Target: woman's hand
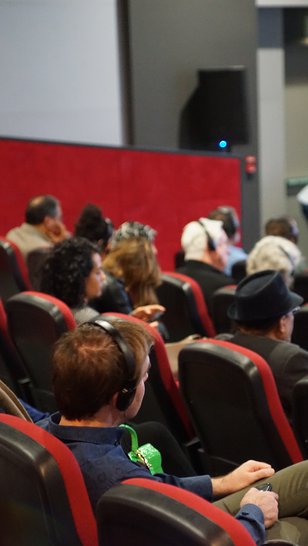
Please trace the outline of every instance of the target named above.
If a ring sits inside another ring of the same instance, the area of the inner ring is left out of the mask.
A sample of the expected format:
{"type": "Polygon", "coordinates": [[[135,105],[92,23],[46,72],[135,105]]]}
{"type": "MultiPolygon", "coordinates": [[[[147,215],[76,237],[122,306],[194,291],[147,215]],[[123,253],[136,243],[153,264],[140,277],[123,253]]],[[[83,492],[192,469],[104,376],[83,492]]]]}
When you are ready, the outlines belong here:
{"type": "Polygon", "coordinates": [[[162,305],[156,304],[148,304],[150,305],[140,306],[136,308],[132,311],[131,315],[136,317],[137,318],[146,322],[150,322],[150,323],[155,321],[164,313],[166,309],[162,305]]]}

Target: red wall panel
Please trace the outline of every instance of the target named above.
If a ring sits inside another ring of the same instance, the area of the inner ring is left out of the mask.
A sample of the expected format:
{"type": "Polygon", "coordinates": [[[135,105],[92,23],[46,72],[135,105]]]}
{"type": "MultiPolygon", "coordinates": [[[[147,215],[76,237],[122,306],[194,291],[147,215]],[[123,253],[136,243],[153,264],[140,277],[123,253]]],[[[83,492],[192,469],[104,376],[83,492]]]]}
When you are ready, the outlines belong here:
{"type": "Polygon", "coordinates": [[[0,142],[0,171],[2,191],[0,226],[0,234],[4,234],[12,227],[22,222],[26,203],[34,195],[50,193],[61,199],[65,224],[71,231],[82,207],[89,202],[95,203],[101,206],[105,215],[110,217],[116,226],[126,220],[136,220],[149,224],[158,231],[157,244],[161,266],[165,270],[173,268],[173,255],[179,249],[181,230],[187,222],[205,215],[213,208],[222,204],[234,206],[240,215],[240,160],[232,157],[174,153],[58,143],[38,142],[3,139],[0,142]]]}

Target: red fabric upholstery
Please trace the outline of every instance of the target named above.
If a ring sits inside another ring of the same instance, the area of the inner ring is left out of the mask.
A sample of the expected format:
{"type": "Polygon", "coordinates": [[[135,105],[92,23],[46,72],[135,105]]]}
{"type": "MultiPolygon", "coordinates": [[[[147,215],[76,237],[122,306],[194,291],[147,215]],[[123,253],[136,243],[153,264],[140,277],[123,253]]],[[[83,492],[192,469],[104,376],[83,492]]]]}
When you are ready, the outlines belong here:
{"type": "Polygon", "coordinates": [[[295,463],[302,461],[303,457],[292,429],[286,417],[282,407],[274,378],[270,368],[264,359],[256,353],[240,346],[234,344],[230,342],[211,339],[212,340],[204,340],[205,343],[209,342],[214,344],[234,350],[246,356],[254,363],[258,370],[264,387],[269,408],[272,418],[283,442],[294,464],[295,463]]]}
{"type": "Polygon", "coordinates": [[[157,358],[157,363],[159,368],[159,372],[166,392],[178,415],[187,434],[187,438],[192,438],[194,434],[192,426],[182,399],[176,382],[172,373],[168,357],[163,340],[158,331],[147,323],[136,318],[130,315],[126,315],[118,313],[106,313],[101,316],[120,318],[132,322],[138,322],[147,329],[154,339],[154,347],[157,358]]]}
{"type": "Polygon", "coordinates": [[[245,528],[229,514],[224,512],[209,502],[190,492],[171,485],[161,483],[144,479],[136,478],[124,481],[123,483],[135,487],[142,487],[149,490],[158,492],[187,506],[224,529],[229,535],[235,546],[255,546],[255,542],[245,528]]]}
{"type": "Polygon", "coordinates": [[[75,525],[80,541],[83,546],[97,546],[98,542],[97,535],[96,523],[79,465],[69,449],[61,442],[50,434],[34,424],[16,417],[2,414],[0,417],[0,422],[4,423],[21,432],[32,439],[37,442],[47,450],[55,460],[63,479],[75,525]]]}

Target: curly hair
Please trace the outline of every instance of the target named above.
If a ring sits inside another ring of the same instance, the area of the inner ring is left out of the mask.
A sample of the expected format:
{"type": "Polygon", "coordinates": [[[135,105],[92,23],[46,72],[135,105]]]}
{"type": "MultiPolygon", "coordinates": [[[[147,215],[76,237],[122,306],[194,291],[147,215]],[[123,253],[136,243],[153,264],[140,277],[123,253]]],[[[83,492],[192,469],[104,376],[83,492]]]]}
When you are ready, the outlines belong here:
{"type": "Polygon", "coordinates": [[[104,217],[100,208],[93,204],[87,204],[83,209],[75,225],[74,232],[74,236],[84,237],[97,244],[98,244],[102,251],[105,249],[112,234],[113,227],[109,219],[105,218],[104,217]]]}
{"type": "Polygon", "coordinates": [[[292,277],[302,258],[299,248],[291,241],[283,237],[271,235],[267,235],[258,241],[248,255],[247,264],[247,274],[252,274],[258,271],[269,269],[279,271],[282,275],[286,283],[290,284],[292,277]]]}
{"type": "Polygon", "coordinates": [[[160,269],[150,241],[142,237],[138,238],[122,239],[113,247],[103,261],[103,269],[115,277],[123,280],[126,289],[132,301],[134,307],[150,304],[159,303],[154,289],[160,284],[160,269]]]}
{"type": "Polygon", "coordinates": [[[43,267],[40,286],[40,290],[44,292],[60,299],[71,308],[81,307],[84,303],[85,295],[85,286],[86,280],[93,268],[93,254],[99,252],[97,246],[85,238],[79,237],[73,237],[55,245],[50,255],[46,260],[43,267]]]}

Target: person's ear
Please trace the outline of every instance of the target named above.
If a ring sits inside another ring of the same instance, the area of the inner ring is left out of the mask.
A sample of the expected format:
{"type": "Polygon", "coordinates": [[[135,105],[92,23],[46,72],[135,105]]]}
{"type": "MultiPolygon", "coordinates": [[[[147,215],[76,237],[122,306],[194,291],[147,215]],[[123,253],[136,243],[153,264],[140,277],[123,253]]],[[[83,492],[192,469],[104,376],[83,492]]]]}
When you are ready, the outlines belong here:
{"type": "Polygon", "coordinates": [[[117,404],[119,393],[115,393],[112,397],[110,401],[110,406],[115,409],[117,409],[117,404]]]}
{"type": "Polygon", "coordinates": [[[287,317],[288,316],[284,315],[277,321],[276,328],[276,335],[278,339],[284,339],[284,337],[287,331],[287,324],[286,326],[287,317]]]}

